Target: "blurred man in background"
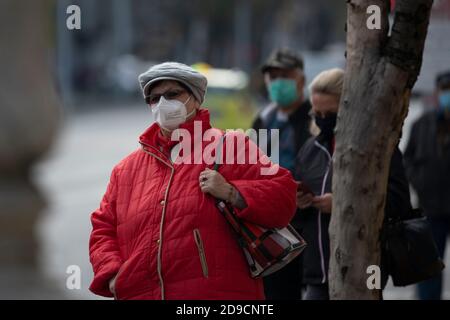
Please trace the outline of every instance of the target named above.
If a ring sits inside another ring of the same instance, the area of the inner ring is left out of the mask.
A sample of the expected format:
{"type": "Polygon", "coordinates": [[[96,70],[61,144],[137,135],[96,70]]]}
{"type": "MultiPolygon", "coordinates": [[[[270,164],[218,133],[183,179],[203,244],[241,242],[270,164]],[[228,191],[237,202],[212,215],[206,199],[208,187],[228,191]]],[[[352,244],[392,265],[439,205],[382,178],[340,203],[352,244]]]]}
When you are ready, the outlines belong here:
{"type": "MultiPolygon", "coordinates": [[[[282,48],[274,51],[262,67],[262,71],[271,102],[271,103],[260,112],[253,124],[254,130],[265,129],[270,130],[279,129],[279,145],[270,142],[271,133],[268,133],[267,153],[272,155],[271,149],[279,148],[279,164],[294,174],[295,160],[298,151],[310,136],[309,130],[310,120],[309,114],[311,107],[309,101],[304,99],[304,91],[305,81],[303,60],[300,55],[287,48],[282,48]]],[[[293,299],[301,299],[301,258],[297,258],[281,270],[269,276],[264,278],[266,298],[270,300],[293,299]]],[[[300,227],[295,216],[291,224],[301,233],[300,227]]]]}
{"type": "MultiPolygon", "coordinates": [[[[438,107],[424,115],[413,125],[408,145],[405,154],[405,163],[409,179],[418,195],[419,201],[429,219],[434,237],[442,258],[444,254],[447,240],[450,233],[450,120],[450,70],[437,76],[436,82],[438,102],[438,107]]],[[[418,284],[418,298],[424,300],[436,300],[441,299],[442,291],[442,274],[438,277],[418,284]]]]}

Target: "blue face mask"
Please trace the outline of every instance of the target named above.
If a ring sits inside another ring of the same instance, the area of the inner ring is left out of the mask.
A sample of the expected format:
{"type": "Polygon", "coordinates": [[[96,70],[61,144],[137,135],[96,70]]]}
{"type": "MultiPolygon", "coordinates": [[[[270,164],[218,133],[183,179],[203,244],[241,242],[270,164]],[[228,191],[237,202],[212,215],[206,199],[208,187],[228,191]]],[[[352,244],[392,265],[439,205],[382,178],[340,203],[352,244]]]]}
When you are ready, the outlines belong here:
{"type": "Polygon", "coordinates": [[[297,87],[297,81],[290,79],[277,79],[270,82],[268,89],[270,98],[274,103],[278,104],[282,108],[288,107],[299,98],[297,87]]]}
{"type": "Polygon", "coordinates": [[[444,110],[450,111],[450,90],[445,90],[447,91],[443,91],[439,96],[439,107],[440,109],[446,111],[444,110]]]}

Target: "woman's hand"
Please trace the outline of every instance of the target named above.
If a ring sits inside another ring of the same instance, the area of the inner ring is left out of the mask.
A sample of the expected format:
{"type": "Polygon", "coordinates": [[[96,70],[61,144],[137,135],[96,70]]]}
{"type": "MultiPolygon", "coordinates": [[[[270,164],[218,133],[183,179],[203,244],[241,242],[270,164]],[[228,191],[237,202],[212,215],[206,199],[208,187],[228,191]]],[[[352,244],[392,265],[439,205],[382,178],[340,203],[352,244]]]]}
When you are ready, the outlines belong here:
{"type": "Polygon", "coordinates": [[[331,213],[332,209],[332,194],[330,193],[328,193],[321,196],[314,197],[312,201],[312,205],[323,213],[331,213]]]}
{"type": "Polygon", "coordinates": [[[234,187],[228,183],[222,175],[216,171],[207,168],[205,171],[201,172],[199,178],[199,182],[202,193],[203,192],[211,195],[222,200],[230,200],[230,196],[235,192],[233,191],[234,187]]]}
{"type": "Polygon", "coordinates": [[[110,292],[114,295],[114,297],[116,296],[115,287],[116,279],[117,275],[113,277],[109,282],[109,288],[110,292]]]}
{"type": "Polygon", "coordinates": [[[297,198],[296,196],[297,207],[300,209],[304,209],[309,207],[312,205],[313,197],[314,199],[313,195],[309,194],[310,193],[306,194],[300,191],[297,191],[297,198]]]}

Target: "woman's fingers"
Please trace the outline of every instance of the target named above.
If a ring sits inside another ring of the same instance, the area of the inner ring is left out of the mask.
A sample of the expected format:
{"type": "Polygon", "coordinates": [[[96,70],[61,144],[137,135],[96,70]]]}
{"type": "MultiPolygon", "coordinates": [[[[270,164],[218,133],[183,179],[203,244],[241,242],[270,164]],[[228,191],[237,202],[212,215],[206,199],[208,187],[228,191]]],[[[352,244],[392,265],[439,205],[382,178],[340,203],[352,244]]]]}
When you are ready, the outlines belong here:
{"type": "Polygon", "coordinates": [[[209,172],[205,170],[206,171],[201,172],[199,176],[199,181],[203,181],[207,180],[209,176],[209,172]]]}
{"type": "Polygon", "coordinates": [[[218,184],[226,182],[226,181],[221,174],[216,171],[212,170],[211,170],[207,168],[207,169],[200,173],[199,178],[199,180],[200,182],[205,181],[209,181],[213,183],[214,184],[218,184]]]}
{"type": "Polygon", "coordinates": [[[312,205],[318,209],[319,210],[326,213],[331,213],[332,205],[332,194],[324,194],[326,195],[314,197],[313,202],[312,200],[312,205]]]}
{"type": "Polygon", "coordinates": [[[300,199],[306,201],[312,201],[313,199],[313,197],[309,194],[305,194],[301,192],[297,192],[297,199],[300,199]]]}
{"type": "Polygon", "coordinates": [[[199,184],[201,188],[206,188],[212,184],[212,181],[207,179],[205,180],[201,180],[199,184]]]}
{"type": "Polygon", "coordinates": [[[117,275],[109,281],[109,287],[110,291],[114,296],[115,294],[115,284],[117,275]]]}
{"type": "Polygon", "coordinates": [[[211,170],[207,168],[202,172],[200,173],[199,178],[199,183],[202,193],[208,193],[216,197],[222,198],[226,198],[229,192],[227,186],[227,182],[223,176],[219,173],[217,171],[211,170]]]}
{"type": "Polygon", "coordinates": [[[218,172],[207,168],[199,174],[199,182],[200,188],[203,193],[207,193],[217,198],[225,200],[230,197],[230,185],[224,177],[218,172]]]}
{"type": "Polygon", "coordinates": [[[207,179],[209,179],[215,176],[220,175],[217,171],[211,170],[207,168],[205,170],[200,173],[199,178],[200,181],[207,179]]]}
{"type": "Polygon", "coordinates": [[[208,182],[210,181],[203,181],[205,182],[200,182],[200,188],[203,193],[210,193],[212,188],[211,187],[210,183],[208,182]]]}
{"type": "Polygon", "coordinates": [[[321,210],[323,209],[324,200],[322,196],[317,196],[312,199],[312,205],[318,209],[321,210]]]}
{"type": "Polygon", "coordinates": [[[300,209],[304,209],[311,206],[313,198],[310,194],[305,194],[300,191],[298,192],[297,193],[297,205],[300,209]]]}

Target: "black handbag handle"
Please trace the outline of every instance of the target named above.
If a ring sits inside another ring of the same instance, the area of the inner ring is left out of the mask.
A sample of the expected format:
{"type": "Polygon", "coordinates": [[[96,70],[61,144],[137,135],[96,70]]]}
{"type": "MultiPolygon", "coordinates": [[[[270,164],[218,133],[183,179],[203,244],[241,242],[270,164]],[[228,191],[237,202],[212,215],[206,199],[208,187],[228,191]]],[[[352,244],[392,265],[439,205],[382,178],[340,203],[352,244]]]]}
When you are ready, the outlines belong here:
{"type": "Polygon", "coordinates": [[[216,156],[215,161],[213,166],[213,170],[216,171],[218,171],[218,167],[219,169],[222,153],[222,149],[223,143],[225,139],[226,133],[225,133],[221,136],[218,146],[217,144],[216,152],[216,156]]]}

